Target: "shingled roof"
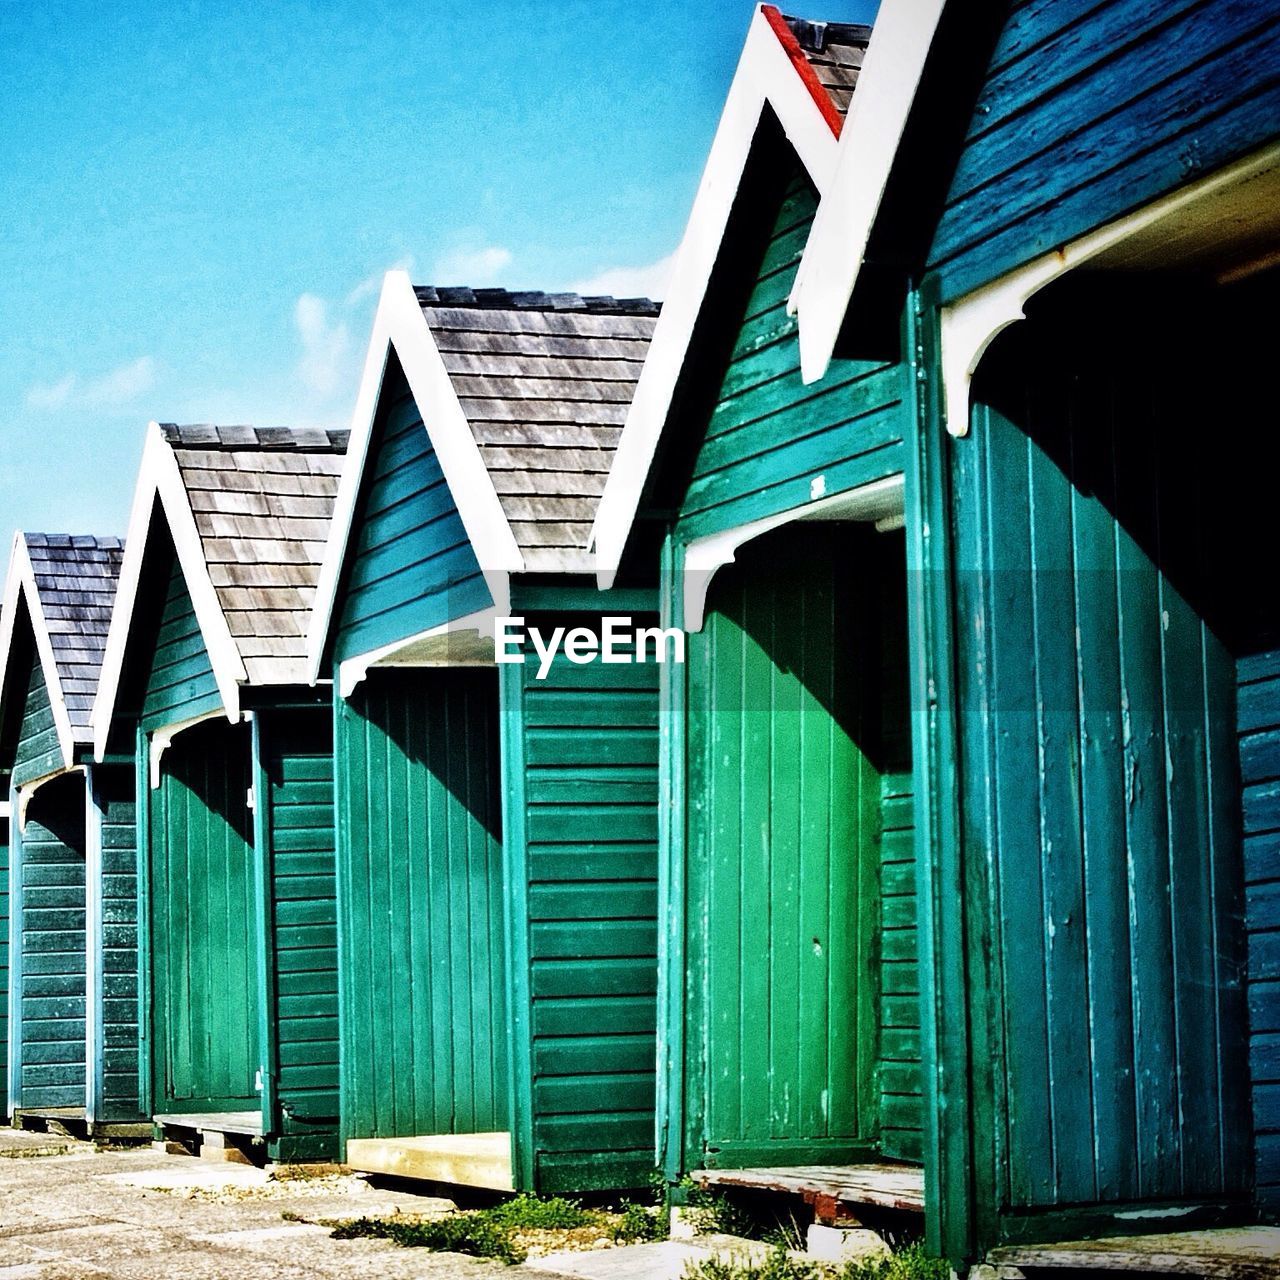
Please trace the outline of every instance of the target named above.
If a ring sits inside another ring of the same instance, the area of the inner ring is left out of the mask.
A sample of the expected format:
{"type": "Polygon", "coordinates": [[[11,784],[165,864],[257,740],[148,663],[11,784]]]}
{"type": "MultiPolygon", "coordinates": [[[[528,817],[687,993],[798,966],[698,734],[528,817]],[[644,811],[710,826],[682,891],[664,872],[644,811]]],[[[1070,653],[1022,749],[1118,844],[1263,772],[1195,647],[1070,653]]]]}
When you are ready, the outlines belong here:
{"type": "Polygon", "coordinates": [[[782,15],[819,83],[828,94],[837,112],[842,118],[847,112],[872,31],[869,25],[824,22],[782,15]]]}
{"type": "Polygon", "coordinates": [[[74,736],[79,741],[89,741],[89,718],[98,684],[123,553],[123,542],[119,538],[35,533],[22,535],[32,568],[38,603],[49,636],[62,694],[74,736]]]}
{"type": "Polygon", "coordinates": [[[192,510],[210,578],[251,684],[284,684],[305,682],[307,628],[349,433],[316,429],[160,424],[163,437],[172,448],[192,510]]]}
{"type": "Polygon", "coordinates": [[[659,312],[659,305],[649,300],[482,289],[417,287],[414,291],[529,572],[586,572],[592,567],[585,549],[596,509],[659,312]]]}

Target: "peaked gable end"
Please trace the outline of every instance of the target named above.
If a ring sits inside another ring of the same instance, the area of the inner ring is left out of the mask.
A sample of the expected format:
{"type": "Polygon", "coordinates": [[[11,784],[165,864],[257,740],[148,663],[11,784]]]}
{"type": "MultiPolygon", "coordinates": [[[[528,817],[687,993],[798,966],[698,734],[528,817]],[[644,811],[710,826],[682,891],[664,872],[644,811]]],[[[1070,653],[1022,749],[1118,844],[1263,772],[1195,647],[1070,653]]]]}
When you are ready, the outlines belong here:
{"type": "MultiPolygon", "coordinates": [[[[141,723],[146,731],[221,710],[222,702],[210,659],[181,566],[170,549],[167,582],[150,656],[149,672],[142,698],[141,723]]],[[[157,582],[165,581],[158,571],[157,582]]],[[[144,642],[141,636],[134,643],[144,642]]]]}
{"type": "Polygon", "coordinates": [[[49,691],[42,666],[36,655],[33,643],[14,757],[12,779],[14,786],[20,786],[61,771],[65,766],[49,691]]]}
{"type": "MultiPolygon", "coordinates": [[[[774,212],[762,247],[742,248],[731,265],[734,273],[746,273],[750,294],[729,313],[736,328],[726,360],[716,364],[717,383],[706,418],[699,410],[694,434],[699,441],[686,488],[676,498],[678,540],[685,543],[770,517],[902,471],[902,370],[893,362],[838,360],[818,389],[802,383],[796,319],[787,313],[787,300],[819,199],[794,156],[789,179],[767,194],[774,212]]],[[[704,363],[697,345],[689,352],[691,369],[704,363]]],[[[709,312],[720,315],[718,300],[713,299],[709,312]]],[[[696,424],[685,421],[681,436],[696,424]]]]}
{"type": "Polygon", "coordinates": [[[392,645],[490,607],[492,598],[416,402],[394,357],[387,370],[349,543],[347,564],[338,602],[333,657],[340,662],[392,645]]]}

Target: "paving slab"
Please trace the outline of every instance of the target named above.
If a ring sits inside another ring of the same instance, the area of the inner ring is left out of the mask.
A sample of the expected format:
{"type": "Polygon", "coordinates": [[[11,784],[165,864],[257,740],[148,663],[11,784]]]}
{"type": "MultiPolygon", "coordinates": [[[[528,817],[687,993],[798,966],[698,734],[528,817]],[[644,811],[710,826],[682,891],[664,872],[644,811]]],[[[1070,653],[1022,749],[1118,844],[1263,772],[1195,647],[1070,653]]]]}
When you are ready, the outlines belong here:
{"type": "MultiPolygon", "coordinates": [[[[336,1241],[315,1219],[447,1212],[450,1201],[379,1186],[353,1176],[275,1181],[262,1171],[239,1166],[212,1166],[194,1159],[141,1149],[97,1152],[83,1143],[76,1150],[46,1157],[0,1161],[0,1280],[216,1280],[500,1280],[512,1280],[512,1271],[501,1263],[402,1248],[383,1240],[336,1241]]],[[[537,1272],[521,1271],[522,1280],[536,1280],[537,1272]]]]}
{"type": "Polygon", "coordinates": [[[725,1257],[732,1256],[756,1263],[763,1261],[772,1251],[766,1243],[727,1236],[713,1236],[684,1240],[672,1240],[597,1250],[560,1252],[539,1257],[524,1266],[584,1280],[681,1280],[690,1264],[697,1264],[714,1256],[725,1257]]]}

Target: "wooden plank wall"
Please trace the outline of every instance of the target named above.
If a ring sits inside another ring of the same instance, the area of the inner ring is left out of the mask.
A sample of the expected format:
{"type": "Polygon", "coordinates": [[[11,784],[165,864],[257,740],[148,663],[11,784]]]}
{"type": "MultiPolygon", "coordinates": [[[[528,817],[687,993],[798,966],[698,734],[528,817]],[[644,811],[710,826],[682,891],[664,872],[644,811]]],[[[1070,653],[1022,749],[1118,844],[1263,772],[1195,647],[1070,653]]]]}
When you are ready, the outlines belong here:
{"type": "Polygon", "coordinates": [[[283,1112],[285,1136],[299,1139],[310,1136],[324,1149],[336,1142],[339,1081],[339,1053],[332,716],[329,707],[261,713],[264,761],[269,787],[269,875],[272,897],[274,992],[278,1070],[277,1096],[283,1112]]]}
{"type": "Polygon", "coordinates": [[[94,775],[101,815],[102,1002],[100,1043],[103,1055],[98,1117],[102,1121],[135,1119],[138,1111],[138,921],[135,783],[133,767],[95,766],[94,775]]]}
{"type": "Polygon", "coordinates": [[[338,884],[342,1026],[342,1135],[346,1138],[506,1131],[509,1127],[508,1056],[496,674],[489,670],[372,670],[352,698],[337,703],[338,884]]]}
{"type": "Polygon", "coordinates": [[[781,206],[758,259],[734,265],[756,282],[740,320],[735,318],[736,338],[708,420],[697,427],[700,443],[686,493],[680,498],[676,540],[685,542],[809,503],[819,476],[822,494],[834,494],[903,471],[902,365],[837,360],[820,384],[805,386],[800,377],[796,320],[786,314],[786,303],[816,208],[817,196],[791,157],[792,179],[771,195],[781,206]]]}
{"type": "Polygon", "coordinates": [[[11,864],[10,823],[7,818],[0,818],[0,1099],[5,1100],[1,1105],[7,1106],[8,1092],[9,991],[10,868],[11,864]]]}
{"type": "Polygon", "coordinates": [[[342,604],[333,651],[338,661],[419,633],[448,620],[476,612],[490,603],[488,590],[416,404],[393,356],[386,376],[352,531],[342,604]]]}
{"type": "Polygon", "coordinates": [[[141,716],[143,728],[148,731],[218,709],[221,701],[209,658],[182,570],[176,556],[170,550],[171,562],[167,577],[155,579],[163,584],[164,600],[156,636],[144,638],[152,646],[141,716]]]}
{"type": "Polygon", "coordinates": [[[1280,111],[1280,16],[1273,5],[1229,0],[1175,0],[1155,6],[1145,0],[1022,0],[1015,4],[996,47],[929,255],[929,266],[939,274],[944,302],[1273,140],[1280,111]]]}
{"type": "Polygon", "coordinates": [[[20,843],[21,911],[21,987],[13,1034],[21,1036],[22,1069],[20,1103],[22,1107],[84,1107],[86,1096],[86,1056],[85,801],[83,776],[74,773],[47,783],[32,797],[20,843]]]}
{"type": "Polygon", "coordinates": [[[1240,752],[1244,799],[1244,832],[1247,920],[1249,934],[1248,991],[1250,1016],[1257,1197],[1264,1211],[1273,1219],[1280,1214],[1280,649],[1242,659],[1238,664],[1240,752]]]}
{"type": "Polygon", "coordinates": [[[150,875],[154,1093],[158,1108],[247,1110],[259,1106],[255,1078],[259,1064],[251,820],[247,802],[251,778],[249,726],[231,726],[221,719],[198,725],[178,736],[164,755],[161,787],[148,796],[152,805],[150,875]]]}
{"type": "Polygon", "coordinates": [[[13,784],[17,786],[57,771],[65,765],[58,737],[50,696],[41,663],[35,655],[33,644],[18,740],[12,772],[13,784]]]}
{"type": "MultiPolygon", "coordinates": [[[[655,1164],[654,1123],[657,948],[658,667],[654,664],[574,665],[559,655],[545,680],[538,681],[533,660],[518,670],[518,715],[507,720],[508,732],[523,732],[515,758],[522,760],[518,794],[523,797],[524,879],[513,892],[527,894],[528,962],[527,984],[531,1043],[530,1079],[534,1177],[539,1191],[571,1191],[642,1186],[655,1164]]],[[[589,620],[557,615],[531,624],[568,626],[589,620]]],[[[635,614],[636,625],[654,625],[657,619],[635,614]]]]}
{"type": "Polygon", "coordinates": [[[914,877],[909,788],[900,734],[891,747],[883,718],[887,690],[905,685],[905,653],[899,645],[882,668],[881,628],[900,635],[905,625],[902,539],[834,525],[794,525],[744,548],[714,582],[706,628],[690,638],[687,834],[690,1004],[687,1020],[689,1118],[686,1159],[694,1166],[841,1161],[875,1153],[886,1121],[894,1154],[919,1158],[918,978],[914,954],[914,877]],[[880,560],[886,576],[897,573],[896,592],[884,592],[880,560]],[[887,601],[897,601],[896,626],[886,627],[887,601]]]}
{"type": "Polygon", "coordinates": [[[1248,1186],[1249,1120],[1244,1035],[1234,661],[1203,613],[1223,576],[1209,550],[1223,525],[1194,457],[1164,446],[1184,416],[1205,411],[1156,360],[1187,361],[1153,332],[1150,348],[1116,340],[1067,309],[1024,322],[993,345],[976,382],[972,433],[953,445],[962,792],[971,982],[975,1006],[975,1124],[982,1210],[1243,1196],[1248,1186]]]}

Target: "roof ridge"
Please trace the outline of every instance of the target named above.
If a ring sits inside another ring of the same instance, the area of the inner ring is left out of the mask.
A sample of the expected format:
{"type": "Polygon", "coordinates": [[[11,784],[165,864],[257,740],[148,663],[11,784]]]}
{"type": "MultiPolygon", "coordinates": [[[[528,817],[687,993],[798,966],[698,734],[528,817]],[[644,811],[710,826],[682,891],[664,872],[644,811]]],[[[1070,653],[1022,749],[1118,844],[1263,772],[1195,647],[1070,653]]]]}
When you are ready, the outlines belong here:
{"type": "Polygon", "coordinates": [[[414,286],[414,292],[421,306],[457,307],[499,310],[520,310],[583,313],[599,315],[657,315],[662,304],[647,298],[639,297],[618,299],[608,295],[584,295],[571,291],[510,290],[496,287],[474,288],[463,286],[428,286],[414,286]]]}
{"type": "Polygon", "coordinates": [[[207,423],[191,424],[159,423],[165,442],[174,447],[219,450],[239,450],[303,452],[345,452],[350,434],[349,430],[314,427],[292,427],[282,426],[258,427],[243,424],[227,425],[207,423]]]}
{"type": "Polygon", "coordinates": [[[102,551],[123,549],[124,539],[116,535],[102,535],[55,533],[44,531],[24,531],[22,535],[28,549],[36,547],[47,549],[65,551],[94,550],[102,551]]]}

